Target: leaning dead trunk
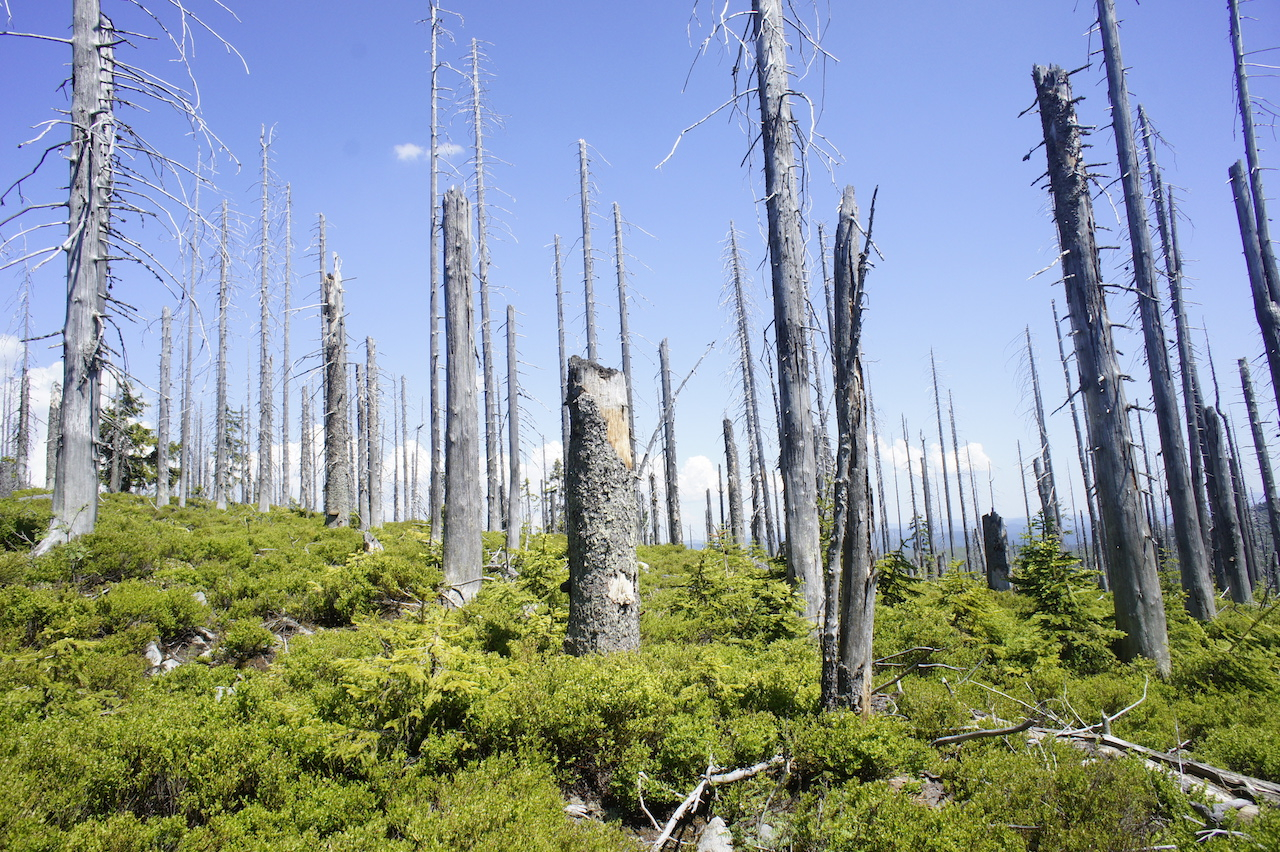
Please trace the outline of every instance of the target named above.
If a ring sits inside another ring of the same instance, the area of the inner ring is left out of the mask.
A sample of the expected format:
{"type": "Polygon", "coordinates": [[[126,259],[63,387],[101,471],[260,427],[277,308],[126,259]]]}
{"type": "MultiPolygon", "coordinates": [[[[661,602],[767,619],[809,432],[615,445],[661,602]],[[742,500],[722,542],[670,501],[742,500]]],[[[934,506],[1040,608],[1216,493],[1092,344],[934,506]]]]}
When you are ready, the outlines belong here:
{"type": "Polygon", "coordinates": [[[1263,262],[1263,256],[1256,224],[1255,211],[1245,173],[1243,162],[1237,161],[1229,170],[1249,280],[1253,298],[1256,318],[1259,324],[1278,405],[1280,405],[1280,307],[1269,292],[1269,286],[1263,262]]]}
{"type": "Polygon", "coordinates": [[[1036,472],[1036,486],[1041,498],[1042,511],[1047,524],[1052,524],[1052,529],[1059,532],[1062,528],[1061,514],[1048,436],[1047,425],[1029,328],[1024,328],[1026,340],[1028,362],[1032,381],[1033,396],[1040,447],[1039,454],[1033,461],[1036,472]]]}
{"type": "Polygon", "coordinates": [[[781,0],[753,0],[754,28],[770,254],[777,352],[780,419],[779,428],[780,459],[784,490],[788,574],[802,590],[805,616],[815,622],[820,618],[824,597],[819,548],[818,500],[813,422],[810,407],[809,363],[805,335],[807,309],[799,198],[796,183],[795,141],[789,99],[790,86],[781,0]]]}
{"type": "Polygon", "coordinates": [[[1207,458],[1207,484],[1214,525],[1215,545],[1221,556],[1224,579],[1232,600],[1237,603],[1252,602],[1252,593],[1248,575],[1240,522],[1236,510],[1227,444],[1220,415],[1214,407],[1208,405],[1204,410],[1205,439],[1207,458]]]}
{"type": "Polygon", "coordinates": [[[476,360],[474,319],[471,296],[471,250],[470,203],[458,187],[446,191],[443,205],[445,326],[446,346],[445,498],[443,566],[448,600],[459,605],[472,599],[479,590],[482,578],[482,527],[484,507],[479,471],[478,407],[476,397],[476,360]]]}
{"type": "Polygon", "coordinates": [[[1266,441],[1266,434],[1261,420],[1248,364],[1246,359],[1240,358],[1238,363],[1243,391],[1258,465],[1261,478],[1271,537],[1273,557],[1268,562],[1268,573],[1274,572],[1274,553],[1280,550],[1280,504],[1266,441]]]}
{"type": "Polygon", "coordinates": [[[115,70],[113,48],[116,38],[110,21],[101,12],[98,0],[76,0],[73,13],[71,134],[70,157],[71,176],[68,203],[69,238],[67,242],[67,307],[63,332],[63,381],[58,432],[61,442],[57,460],[49,531],[33,551],[36,556],[95,529],[98,507],[98,459],[95,444],[97,438],[102,350],[108,281],[108,238],[113,190],[112,177],[116,131],[113,111],[115,70]]]}
{"type": "Polygon", "coordinates": [[[1140,505],[1140,489],[1128,420],[1128,408],[1103,294],[1092,205],[1080,129],[1067,72],[1057,67],[1036,66],[1033,72],[1045,141],[1051,194],[1062,255],[1064,280],[1084,401],[1104,540],[1105,559],[1111,570],[1117,626],[1126,634],[1119,649],[1125,659],[1141,656],[1154,660],[1159,671],[1166,676],[1170,669],[1166,622],[1152,538],[1140,505]]]}
{"type": "Polygon", "coordinates": [[[172,317],[170,308],[166,305],[162,311],[162,350],[158,394],[158,403],[156,469],[157,474],[156,497],[156,507],[161,508],[168,505],[170,498],[169,463],[170,403],[172,340],[172,317]]]}
{"type": "Polygon", "coordinates": [[[635,516],[634,477],[627,418],[625,380],[621,373],[575,356],[569,362],[568,399],[572,427],[566,465],[566,520],[570,582],[570,604],[565,649],[575,655],[635,650],[639,647],[639,604],[635,547],[635,516]]]}

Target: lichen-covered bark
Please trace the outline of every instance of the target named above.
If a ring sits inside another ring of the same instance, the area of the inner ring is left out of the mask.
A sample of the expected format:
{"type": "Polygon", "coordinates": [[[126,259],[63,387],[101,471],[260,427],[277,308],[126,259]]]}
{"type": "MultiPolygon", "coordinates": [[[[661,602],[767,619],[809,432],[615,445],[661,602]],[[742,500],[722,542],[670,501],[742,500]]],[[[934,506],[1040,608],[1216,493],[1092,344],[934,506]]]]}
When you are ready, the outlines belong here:
{"type": "Polygon", "coordinates": [[[566,462],[566,521],[570,583],[570,605],[565,649],[575,655],[632,650],[639,648],[639,603],[635,549],[636,510],[634,477],[626,403],[625,381],[623,374],[574,355],[568,365],[567,402],[570,415],[570,440],[566,462]]]}

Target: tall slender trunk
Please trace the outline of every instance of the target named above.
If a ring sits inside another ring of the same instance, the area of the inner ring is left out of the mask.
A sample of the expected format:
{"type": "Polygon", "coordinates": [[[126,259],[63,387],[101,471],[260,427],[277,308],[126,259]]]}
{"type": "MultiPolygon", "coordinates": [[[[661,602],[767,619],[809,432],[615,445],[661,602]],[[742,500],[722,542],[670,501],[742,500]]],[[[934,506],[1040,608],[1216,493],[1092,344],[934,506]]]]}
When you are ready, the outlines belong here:
{"type": "Polygon", "coordinates": [[[742,497],[742,489],[739,462],[732,421],[724,417],[723,426],[728,486],[729,510],[729,529],[733,544],[742,547],[747,543],[745,521],[742,497]]]}
{"type": "Polygon", "coordinates": [[[219,256],[220,269],[218,299],[218,342],[216,391],[215,434],[214,499],[217,509],[226,510],[229,498],[228,415],[228,313],[230,305],[230,258],[228,246],[229,230],[228,203],[224,199],[221,214],[221,234],[219,256]]]}
{"type": "Polygon", "coordinates": [[[1274,555],[1280,548],[1280,494],[1277,494],[1274,475],[1269,456],[1265,432],[1259,412],[1247,360],[1241,357],[1238,362],[1243,392],[1246,403],[1249,421],[1262,483],[1272,545],[1272,557],[1267,560],[1267,572],[1272,575],[1273,584],[1277,579],[1274,575],[1274,555]]]}
{"type": "Polygon", "coordinates": [[[1240,522],[1235,505],[1227,445],[1221,416],[1213,406],[1207,406],[1204,411],[1207,458],[1207,482],[1210,501],[1213,509],[1215,545],[1221,554],[1225,581],[1231,598],[1236,604],[1252,602],[1251,586],[1249,582],[1240,522]]]}
{"type": "Polygon", "coordinates": [[[650,517],[652,530],[652,544],[657,545],[661,543],[660,528],[660,519],[659,504],[656,475],[650,471],[649,478],[650,517]]]}
{"type": "Polygon", "coordinates": [[[259,403],[257,500],[259,512],[269,511],[272,495],[272,445],[273,441],[272,408],[272,368],[270,348],[269,233],[269,197],[268,188],[270,143],[263,126],[260,139],[262,157],[261,170],[262,193],[261,197],[259,261],[260,269],[260,312],[259,403]]]}
{"type": "Polygon", "coordinates": [[[352,391],[356,412],[356,421],[354,456],[355,460],[354,479],[357,485],[357,506],[356,510],[359,520],[359,528],[366,532],[370,527],[370,511],[368,470],[369,450],[367,410],[367,390],[366,371],[358,361],[353,365],[354,377],[352,391]]]}
{"type": "Polygon", "coordinates": [[[598,358],[598,350],[595,317],[593,256],[591,239],[592,233],[590,218],[589,168],[587,145],[584,139],[579,139],[580,202],[581,206],[584,283],[585,317],[588,359],[594,361],[598,358]]]}
{"type": "MultiPolygon", "coordinates": [[[[195,326],[195,300],[194,295],[198,257],[195,233],[200,217],[196,218],[188,248],[191,255],[189,276],[185,291],[186,315],[186,337],[182,383],[182,404],[180,418],[181,463],[178,501],[179,507],[185,507],[189,498],[193,495],[197,482],[197,467],[202,465],[202,460],[197,451],[197,437],[192,430],[192,410],[195,404],[193,389],[194,374],[195,326]]],[[[194,207],[199,210],[198,195],[194,207]]]]}
{"type": "Polygon", "coordinates": [[[1043,472],[1038,471],[1036,477],[1036,487],[1041,497],[1043,514],[1047,524],[1051,524],[1054,532],[1062,531],[1061,513],[1048,436],[1047,423],[1030,334],[1028,326],[1024,328],[1026,341],[1028,362],[1031,376],[1038,434],[1040,444],[1038,456],[1033,459],[1033,466],[1038,460],[1043,466],[1043,472]]]}
{"type": "MultiPolygon", "coordinates": [[[[946,451],[946,443],[941,410],[939,386],[936,363],[932,348],[930,354],[931,373],[935,402],[935,411],[938,434],[942,473],[943,493],[945,498],[947,545],[947,560],[953,558],[955,547],[953,517],[946,451]]],[[[957,478],[959,476],[957,460],[957,478]]]]}
{"type": "Polygon", "coordinates": [[[379,377],[378,372],[376,343],[372,337],[366,337],[366,381],[365,392],[367,465],[369,528],[381,527],[383,523],[382,489],[383,465],[379,377]]]}
{"type": "Polygon", "coordinates": [[[705,489],[705,513],[704,517],[705,527],[704,549],[712,546],[715,536],[715,528],[714,517],[712,507],[712,497],[711,488],[705,489]]]}
{"type": "Polygon", "coordinates": [[[516,314],[514,306],[509,304],[507,308],[507,375],[508,433],[509,445],[508,450],[509,480],[506,524],[508,553],[520,548],[521,529],[523,524],[520,499],[522,480],[520,457],[520,419],[519,396],[520,390],[518,370],[516,324],[516,314]]]}
{"type": "Polygon", "coordinates": [[[28,273],[25,277],[22,299],[23,305],[22,361],[19,386],[18,419],[15,436],[16,446],[14,451],[15,465],[15,483],[17,488],[31,488],[30,463],[31,427],[30,346],[31,333],[30,322],[30,307],[31,281],[28,273]]]}
{"type": "Polygon", "coordinates": [[[753,0],[755,45],[771,267],[780,400],[779,446],[784,490],[788,574],[800,586],[804,599],[804,615],[815,623],[820,617],[824,598],[819,549],[818,502],[813,420],[810,410],[810,372],[804,331],[806,323],[804,252],[796,174],[795,143],[789,97],[790,85],[781,0],[753,0]]]}
{"type": "Polygon", "coordinates": [[[755,375],[755,364],[752,352],[744,281],[745,275],[738,246],[736,229],[731,221],[729,237],[730,261],[734,292],[734,304],[742,379],[751,471],[753,512],[752,535],[769,555],[777,553],[777,540],[770,503],[771,499],[755,375]]]}
{"type": "Polygon", "coordinates": [[[1067,74],[1062,68],[1037,66],[1033,71],[1045,142],[1050,185],[1060,245],[1069,314],[1073,327],[1078,373],[1087,379],[1082,384],[1107,563],[1111,567],[1117,627],[1126,634],[1119,648],[1124,659],[1140,656],[1152,659],[1163,676],[1170,672],[1167,630],[1156,561],[1149,545],[1150,531],[1140,510],[1138,479],[1120,370],[1106,309],[1096,243],[1094,219],[1080,129],[1067,74]]]}
{"type": "Polygon", "coordinates": [[[1256,223],[1256,211],[1246,178],[1244,163],[1238,160],[1229,170],[1248,274],[1253,297],[1256,316],[1260,327],[1278,406],[1280,406],[1280,301],[1271,295],[1263,261],[1263,255],[1256,223]]]}
{"type": "Polygon", "coordinates": [[[471,289],[471,236],[469,201],[457,186],[446,191],[443,206],[445,324],[446,342],[446,428],[445,499],[443,568],[450,602],[460,604],[469,601],[478,592],[482,578],[482,546],[481,535],[484,509],[480,483],[476,475],[479,465],[478,409],[476,397],[476,367],[475,334],[471,289]]]}
{"type": "Polygon", "coordinates": [[[570,434],[569,412],[567,406],[567,354],[564,315],[564,299],[562,257],[560,237],[557,233],[554,238],[554,275],[556,295],[558,347],[559,359],[559,381],[562,442],[562,455],[567,453],[570,434]]]}
{"type": "Polygon", "coordinates": [[[443,533],[444,467],[442,452],[442,426],[444,418],[440,403],[439,383],[440,369],[439,319],[440,279],[440,212],[438,180],[439,176],[439,138],[440,126],[438,114],[440,63],[438,59],[439,36],[442,28],[438,0],[430,0],[430,37],[430,124],[429,181],[430,201],[429,280],[430,284],[429,354],[430,462],[428,494],[431,539],[440,542],[443,533]]]}
{"type": "Polygon", "coordinates": [[[62,397],[60,382],[53,382],[51,392],[47,424],[46,451],[46,477],[45,488],[50,491],[54,490],[56,475],[58,454],[61,443],[59,434],[61,401],[62,397]]]}
{"type": "Polygon", "coordinates": [[[956,467],[956,477],[960,511],[962,519],[963,539],[965,554],[965,571],[972,571],[972,563],[970,549],[970,541],[963,478],[960,473],[959,466],[959,448],[953,399],[949,390],[949,412],[952,442],[953,456],[956,467]]]}
{"type": "Polygon", "coordinates": [[[672,544],[682,542],[682,532],[679,500],[678,479],[678,464],[676,451],[674,401],[671,384],[669,345],[665,337],[659,348],[663,410],[664,448],[665,482],[669,539],[672,544]]]}
{"type": "Polygon", "coordinates": [[[350,433],[345,322],[340,260],[335,253],[333,273],[327,272],[324,254],[324,220],[322,215],[320,222],[322,256],[321,254],[324,393],[324,444],[325,464],[324,509],[327,527],[344,527],[349,525],[352,500],[350,433]]]}
{"type": "MultiPolygon", "coordinates": [[[[411,486],[410,474],[408,433],[407,422],[407,377],[402,374],[400,378],[400,438],[402,462],[401,470],[403,479],[404,520],[415,518],[417,507],[410,497],[414,490],[411,486]]],[[[416,460],[418,448],[415,441],[414,454],[416,460]]]]}
{"type": "Polygon", "coordinates": [[[927,451],[923,431],[920,435],[921,456],[920,461],[921,495],[924,506],[925,530],[924,552],[927,556],[926,570],[931,575],[935,576],[940,575],[935,566],[934,561],[937,554],[935,547],[935,532],[936,528],[934,519],[927,464],[927,451]]]}
{"type": "Polygon", "coordinates": [[[162,508],[168,505],[170,500],[169,462],[170,408],[172,341],[172,312],[167,304],[162,310],[162,350],[159,381],[158,398],[156,469],[157,474],[156,497],[156,508],[162,508]]]}
{"type": "Polygon", "coordinates": [[[315,509],[313,462],[314,452],[312,445],[312,426],[313,418],[309,388],[305,386],[301,389],[300,410],[300,445],[299,452],[300,504],[306,511],[315,509]]]}
{"type": "Polygon", "coordinates": [[[1199,618],[1207,618],[1212,609],[1208,559],[1199,522],[1175,392],[1170,369],[1151,246],[1146,207],[1119,42],[1113,0],[1097,0],[1106,63],[1113,128],[1124,196],[1139,308],[1165,476],[1173,518],[1173,530],[1184,591],[1188,594],[1188,609],[1199,618]]]}
{"type": "Polygon", "coordinates": [[[63,378],[59,429],[60,441],[52,500],[52,516],[48,532],[33,552],[36,556],[95,529],[98,507],[98,456],[96,451],[103,338],[106,318],[110,216],[112,201],[116,129],[113,109],[115,74],[113,47],[116,37],[110,20],[101,13],[99,0],[75,0],[73,9],[70,174],[68,202],[67,281],[66,315],[63,331],[63,378]]]}
{"type": "Polygon", "coordinates": [[[290,505],[292,492],[290,445],[290,400],[292,373],[290,346],[292,261],[293,244],[292,239],[292,207],[291,184],[285,184],[285,224],[283,301],[281,317],[282,325],[281,427],[280,503],[286,507],[290,505]]]}

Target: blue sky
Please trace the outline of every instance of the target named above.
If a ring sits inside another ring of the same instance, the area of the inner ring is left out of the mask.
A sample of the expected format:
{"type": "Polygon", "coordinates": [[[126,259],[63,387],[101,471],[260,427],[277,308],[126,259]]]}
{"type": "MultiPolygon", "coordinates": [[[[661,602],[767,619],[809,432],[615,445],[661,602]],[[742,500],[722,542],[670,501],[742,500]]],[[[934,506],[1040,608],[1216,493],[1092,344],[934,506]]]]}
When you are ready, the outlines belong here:
{"type": "MultiPolygon", "coordinates": [[[[1052,271],[1028,281],[1058,254],[1046,193],[1036,180],[1045,169],[1032,102],[1031,64],[1095,65],[1074,77],[1082,118],[1098,128],[1093,159],[1114,170],[1105,86],[1090,2],[987,3],[910,0],[896,3],[796,3],[795,13],[816,33],[829,57],[810,62],[795,84],[813,103],[817,129],[837,156],[829,166],[814,155],[808,175],[808,223],[832,222],[841,186],[853,183],[864,206],[879,186],[876,240],[885,257],[870,274],[864,340],[873,399],[896,437],[900,415],[935,445],[928,353],[935,352],[944,386],[954,394],[961,441],[977,444],[990,463],[997,509],[1010,517],[1023,514],[1014,442],[1034,446],[1021,333],[1030,325],[1049,410],[1065,398],[1048,300],[1064,301],[1052,271]]],[[[716,344],[679,400],[678,447],[691,491],[721,455],[719,420],[740,414],[722,256],[730,219],[742,230],[759,320],[768,316],[758,160],[751,156],[752,114],[721,113],[685,136],[674,156],[658,169],[681,131],[730,98],[736,53],[720,40],[698,50],[720,5],[684,0],[641,4],[574,1],[549,4],[457,0],[442,58],[462,68],[471,37],[480,40],[487,56],[487,105],[501,120],[488,131],[494,227],[495,318],[509,301],[519,310],[526,448],[537,463],[542,440],[558,436],[555,383],[555,321],[550,242],[558,232],[564,240],[573,352],[583,347],[576,140],[586,138],[592,150],[602,361],[618,363],[610,204],[619,203],[626,221],[636,358],[638,432],[646,441],[656,421],[657,343],[670,338],[675,370],[683,375],[712,343],[716,344]]],[[[263,123],[274,128],[273,185],[292,185],[295,216],[295,306],[316,303],[310,243],[316,213],[328,217],[330,248],[343,257],[351,335],[376,337],[383,371],[408,375],[411,398],[425,396],[428,198],[426,160],[396,155],[428,140],[426,2],[399,0],[365,3],[256,1],[231,4],[239,21],[209,2],[195,8],[240,52],[249,71],[206,32],[195,32],[193,63],[205,119],[244,166],[222,159],[216,182],[251,234],[256,232],[258,135],[263,123]]],[[[1133,101],[1144,104],[1167,142],[1159,154],[1181,203],[1193,322],[1211,335],[1227,410],[1242,417],[1234,359],[1261,355],[1225,171],[1243,153],[1234,105],[1225,4],[1170,0],[1157,4],[1119,0],[1123,44],[1133,101]]],[[[31,165],[32,152],[14,147],[61,106],[68,49],[55,43],[0,39],[0,74],[11,82],[0,119],[0,174],[11,180],[31,165]]],[[[116,293],[143,317],[121,327],[129,369],[144,384],[155,381],[159,310],[174,297],[139,270],[121,267],[116,293]]],[[[70,3],[9,0],[12,30],[66,35],[70,3]]],[[[256,313],[256,268],[248,250],[236,273],[240,298],[233,375],[242,376],[256,313]]],[[[129,115],[158,146],[185,163],[197,155],[180,122],[159,111],[129,115]]],[[[35,333],[53,332],[62,320],[56,260],[36,275],[35,333]]],[[[1245,37],[1251,49],[1280,45],[1280,15],[1272,3],[1250,2],[1245,37]]],[[[444,103],[461,182],[467,180],[469,129],[452,102],[467,95],[463,77],[445,74],[456,91],[444,103]]],[[[182,76],[171,46],[162,42],[120,51],[122,58],[167,76],[182,76]]],[[[1051,416],[1056,464],[1074,468],[1074,441],[1065,409],[1051,416]]],[[[294,357],[315,350],[315,310],[299,310],[293,320],[294,357]]],[[[65,170],[56,160],[29,188],[33,199],[56,198],[65,170]]],[[[126,3],[103,0],[120,27],[155,33],[126,3]]],[[[162,254],[174,248],[160,227],[125,223],[162,254]]],[[[1121,336],[1130,374],[1143,376],[1138,338],[1121,336]]],[[[701,532],[701,497],[685,493],[685,522],[701,532]]],[[[1110,302],[1113,320],[1132,317],[1132,302],[1121,295],[1110,302]]],[[[1259,76],[1254,94],[1276,100],[1275,80],[1259,76]]],[[[1114,229],[1117,215],[1102,199],[1097,220],[1114,229]]],[[[35,362],[50,367],[58,353],[38,347],[35,362]]],[[[22,275],[6,271],[5,293],[17,292],[22,275]]],[[[1129,387],[1135,402],[1149,397],[1140,380],[1129,387]]],[[[201,206],[211,210],[222,198],[206,191],[201,206]]],[[[1268,128],[1263,149],[1277,147],[1268,128]]]]}

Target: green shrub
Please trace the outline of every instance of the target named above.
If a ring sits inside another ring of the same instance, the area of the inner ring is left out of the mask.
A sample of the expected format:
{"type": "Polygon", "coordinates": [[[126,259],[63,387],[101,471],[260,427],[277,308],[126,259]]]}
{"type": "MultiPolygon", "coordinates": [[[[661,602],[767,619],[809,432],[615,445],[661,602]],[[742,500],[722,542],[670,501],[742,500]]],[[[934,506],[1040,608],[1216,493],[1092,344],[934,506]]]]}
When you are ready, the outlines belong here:
{"type": "Polygon", "coordinates": [[[105,633],[117,632],[131,626],[145,623],[153,626],[161,637],[173,637],[208,620],[210,613],[208,607],[197,600],[190,588],[160,589],[139,580],[123,581],[110,587],[97,600],[97,612],[102,619],[101,630],[105,633]]]}
{"type": "Polygon", "coordinates": [[[865,719],[853,712],[840,711],[822,714],[810,724],[801,726],[793,734],[793,770],[801,779],[820,780],[830,784],[839,784],[851,779],[870,781],[903,772],[913,775],[928,766],[934,755],[930,749],[910,735],[910,727],[902,721],[880,716],[865,719]]]}
{"type": "Polygon", "coordinates": [[[275,639],[274,635],[258,622],[246,619],[240,619],[234,621],[229,625],[218,646],[218,654],[221,659],[237,664],[245,662],[252,658],[269,652],[274,645],[275,639]]]}

